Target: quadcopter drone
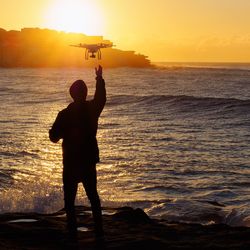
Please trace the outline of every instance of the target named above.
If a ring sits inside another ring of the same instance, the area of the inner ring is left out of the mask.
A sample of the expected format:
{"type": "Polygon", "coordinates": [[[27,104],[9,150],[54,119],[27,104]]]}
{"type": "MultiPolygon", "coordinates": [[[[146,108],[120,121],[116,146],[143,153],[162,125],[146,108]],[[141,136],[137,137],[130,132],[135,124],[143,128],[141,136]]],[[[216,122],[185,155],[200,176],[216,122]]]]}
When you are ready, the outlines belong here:
{"type": "Polygon", "coordinates": [[[91,44],[83,44],[81,43],[77,45],[72,45],[70,46],[81,48],[85,48],[85,60],[88,60],[90,56],[90,58],[96,58],[96,53],[99,61],[101,58],[101,49],[104,48],[108,48],[113,47],[113,45],[112,43],[108,44],[103,43],[91,44]]]}

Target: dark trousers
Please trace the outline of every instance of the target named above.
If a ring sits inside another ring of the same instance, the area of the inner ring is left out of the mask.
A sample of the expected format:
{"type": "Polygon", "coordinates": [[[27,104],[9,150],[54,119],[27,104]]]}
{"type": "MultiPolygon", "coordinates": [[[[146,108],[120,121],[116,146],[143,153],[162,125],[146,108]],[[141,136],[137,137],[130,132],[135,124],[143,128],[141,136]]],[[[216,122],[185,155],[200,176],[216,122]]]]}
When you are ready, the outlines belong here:
{"type": "Polygon", "coordinates": [[[89,167],[83,171],[81,169],[72,172],[73,168],[64,168],[63,175],[64,193],[65,211],[66,209],[68,231],[72,232],[76,232],[77,227],[76,223],[75,206],[74,208],[75,198],[77,193],[78,183],[82,183],[84,187],[87,196],[90,202],[94,221],[95,225],[95,233],[100,236],[103,232],[102,225],[102,218],[100,201],[99,196],[97,190],[97,186],[96,165],[89,167]]]}

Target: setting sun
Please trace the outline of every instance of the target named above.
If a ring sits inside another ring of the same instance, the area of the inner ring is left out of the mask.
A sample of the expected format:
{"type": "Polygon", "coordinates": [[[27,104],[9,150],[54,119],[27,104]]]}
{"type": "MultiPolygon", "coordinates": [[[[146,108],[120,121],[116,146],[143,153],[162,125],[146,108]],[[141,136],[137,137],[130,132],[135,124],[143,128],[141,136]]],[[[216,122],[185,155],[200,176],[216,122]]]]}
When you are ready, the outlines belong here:
{"type": "Polygon", "coordinates": [[[68,32],[79,32],[84,33],[88,35],[95,35],[103,33],[103,22],[102,18],[101,13],[97,5],[95,5],[94,1],[84,0],[70,0],[72,1],[64,0],[55,0],[48,4],[48,8],[45,14],[45,22],[47,27],[68,32]]]}
{"type": "Polygon", "coordinates": [[[168,0],[118,0],[28,0],[1,1],[1,9],[0,28],[7,30],[20,30],[24,28],[41,28],[61,31],[81,33],[92,36],[101,36],[113,42],[121,50],[135,51],[146,56],[152,61],[159,62],[163,61],[176,62],[250,62],[250,0],[188,0],[184,1],[168,0]]]}

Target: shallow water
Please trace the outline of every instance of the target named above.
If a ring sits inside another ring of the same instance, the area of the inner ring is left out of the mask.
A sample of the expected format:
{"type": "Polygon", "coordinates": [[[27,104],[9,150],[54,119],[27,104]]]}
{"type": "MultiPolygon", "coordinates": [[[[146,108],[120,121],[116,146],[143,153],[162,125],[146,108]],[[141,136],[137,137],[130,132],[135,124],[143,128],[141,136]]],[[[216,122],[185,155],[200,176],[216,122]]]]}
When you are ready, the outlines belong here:
{"type": "MultiPolygon", "coordinates": [[[[99,121],[98,137],[100,150],[101,161],[98,165],[98,187],[103,206],[117,206],[128,205],[142,208],[151,216],[172,220],[207,224],[223,222],[234,226],[241,225],[250,226],[250,142],[250,68],[246,67],[203,67],[161,67],[153,69],[136,69],[128,68],[108,69],[104,71],[108,97],[107,103],[99,121]]],[[[63,109],[71,101],[68,92],[69,85],[76,79],[84,79],[88,86],[90,98],[93,94],[95,85],[93,69],[23,69],[0,69],[0,93],[1,97],[0,124],[1,131],[0,140],[0,154],[1,158],[0,175],[0,212],[18,211],[55,212],[63,207],[61,172],[61,145],[51,143],[48,138],[48,131],[59,110],[63,109]]],[[[89,204],[80,185],[76,204],[89,204]]]]}

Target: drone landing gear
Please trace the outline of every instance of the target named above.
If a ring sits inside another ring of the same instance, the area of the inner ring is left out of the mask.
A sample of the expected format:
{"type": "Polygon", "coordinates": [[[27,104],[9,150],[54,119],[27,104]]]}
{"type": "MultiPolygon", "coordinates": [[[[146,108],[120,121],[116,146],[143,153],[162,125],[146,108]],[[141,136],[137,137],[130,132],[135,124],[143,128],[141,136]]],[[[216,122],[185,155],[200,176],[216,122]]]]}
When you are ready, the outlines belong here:
{"type": "Polygon", "coordinates": [[[85,51],[85,60],[89,60],[88,59],[89,50],[87,48],[85,51]]]}
{"type": "Polygon", "coordinates": [[[97,52],[98,60],[102,59],[101,58],[101,50],[99,48],[97,52]]]}

